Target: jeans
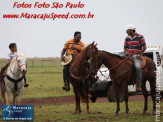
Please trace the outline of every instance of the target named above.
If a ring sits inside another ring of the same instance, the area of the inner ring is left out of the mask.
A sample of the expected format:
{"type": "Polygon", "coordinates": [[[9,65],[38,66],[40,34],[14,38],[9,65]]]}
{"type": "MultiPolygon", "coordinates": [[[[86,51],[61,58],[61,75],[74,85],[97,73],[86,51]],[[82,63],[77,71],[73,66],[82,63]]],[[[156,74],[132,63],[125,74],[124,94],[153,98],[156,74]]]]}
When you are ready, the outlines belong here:
{"type": "Polygon", "coordinates": [[[136,54],[135,54],[131,55],[131,56],[134,61],[134,65],[136,69],[137,79],[138,77],[138,82],[139,86],[142,86],[142,76],[141,63],[141,59],[138,59],[136,54]]]}
{"type": "Polygon", "coordinates": [[[69,79],[70,75],[69,68],[70,68],[70,64],[66,64],[68,65],[64,65],[63,71],[63,75],[64,83],[69,79]]]}

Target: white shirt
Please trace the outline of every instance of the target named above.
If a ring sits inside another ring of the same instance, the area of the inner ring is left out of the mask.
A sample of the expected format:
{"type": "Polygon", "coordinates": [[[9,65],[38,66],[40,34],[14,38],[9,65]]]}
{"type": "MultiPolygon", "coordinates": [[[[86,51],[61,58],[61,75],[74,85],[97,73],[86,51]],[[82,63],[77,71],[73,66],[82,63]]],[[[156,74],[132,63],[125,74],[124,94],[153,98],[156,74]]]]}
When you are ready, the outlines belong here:
{"type": "Polygon", "coordinates": [[[7,59],[12,61],[14,58],[15,57],[15,53],[11,53],[13,52],[9,53],[7,56],[7,59]]]}

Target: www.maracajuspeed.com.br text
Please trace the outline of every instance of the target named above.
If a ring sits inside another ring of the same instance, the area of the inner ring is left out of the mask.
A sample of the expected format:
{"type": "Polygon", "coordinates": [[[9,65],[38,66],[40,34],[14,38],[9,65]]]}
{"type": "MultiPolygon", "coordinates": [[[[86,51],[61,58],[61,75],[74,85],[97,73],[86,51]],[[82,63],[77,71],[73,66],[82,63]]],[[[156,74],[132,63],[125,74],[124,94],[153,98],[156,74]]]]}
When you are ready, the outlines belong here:
{"type": "Polygon", "coordinates": [[[24,19],[22,18],[27,19],[43,19],[41,20],[50,19],[54,20],[57,19],[92,19],[94,18],[94,14],[90,14],[92,13],[90,12],[87,14],[70,14],[70,12],[68,12],[65,14],[57,14],[53,12],[54,13],[47,14],[49,13],[39,14],[32,14],[28,13],[14,14],[3,14],[3,19],[24,19]]]}

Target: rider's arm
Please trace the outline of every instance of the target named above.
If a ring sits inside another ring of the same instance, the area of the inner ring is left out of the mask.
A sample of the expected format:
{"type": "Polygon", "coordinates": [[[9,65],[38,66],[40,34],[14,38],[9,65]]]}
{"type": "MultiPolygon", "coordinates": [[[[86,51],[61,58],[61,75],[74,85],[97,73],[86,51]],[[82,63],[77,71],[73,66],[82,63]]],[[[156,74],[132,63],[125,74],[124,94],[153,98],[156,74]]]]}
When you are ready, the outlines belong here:
{"type": "Polygon", "coordinates": [[[146,49],[146,45],[143,45],[141,52],[138,54],[140,55],[144,53],[146,49]]]}
{"type": "Polygon", "coordinates": [[[128,43],[126,39],[125,38],[124,45],[124,51],[127,56],[129,54],[128,49],[128,43]]]}
{"type": "Polygon", "coordinates": [[[82,41],[81,45],[81,49],[76,48],[73,46],[74,49],[80,53],[85,47],[85,45],[82,41]]]}
{"type": "Polygon", "coordinates": [[[129,54],[128,50],[126,49],[128,48],[124,48],[124,52],[127,54],[129,54]]]}
{"type": "Polygon", "coordinates": [[[63,48],[61,52],[61,59],[64,60],[64,55],[66,51],[67,50],[63,48]]]}
{"type": "Polygon", "coordinates": [[[11,61],[10,54],[8,54],[7,57],[8,63],[12,62],[11,61]]]}
{"type": "Polygon", "coordinates": [[[142,46],[141,52],[138,54],[140,55],[144,53],[146,49],[146,44],[144,36],[142,36],[140,42],[141,47],[142,46]]]}

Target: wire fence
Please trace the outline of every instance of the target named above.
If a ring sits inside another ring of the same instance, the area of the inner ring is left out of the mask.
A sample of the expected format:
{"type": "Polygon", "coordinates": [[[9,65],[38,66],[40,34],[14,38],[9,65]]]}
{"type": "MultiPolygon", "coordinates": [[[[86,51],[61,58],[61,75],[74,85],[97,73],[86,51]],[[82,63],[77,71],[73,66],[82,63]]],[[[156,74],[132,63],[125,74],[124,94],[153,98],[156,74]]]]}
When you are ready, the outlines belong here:
{"type": "MultiPolygon", "coordinates": [[[[60,58],[28,58],[27,60],[27,64],[28,68],[32,68],[43,67],[41,68],[48,67],[55,67],[56,65],[60,65],[60,60],[61,62],[60,58]]],[[[5,59],[0,59],[0,69],[8,63],[9,62],[5,59]]]]}

